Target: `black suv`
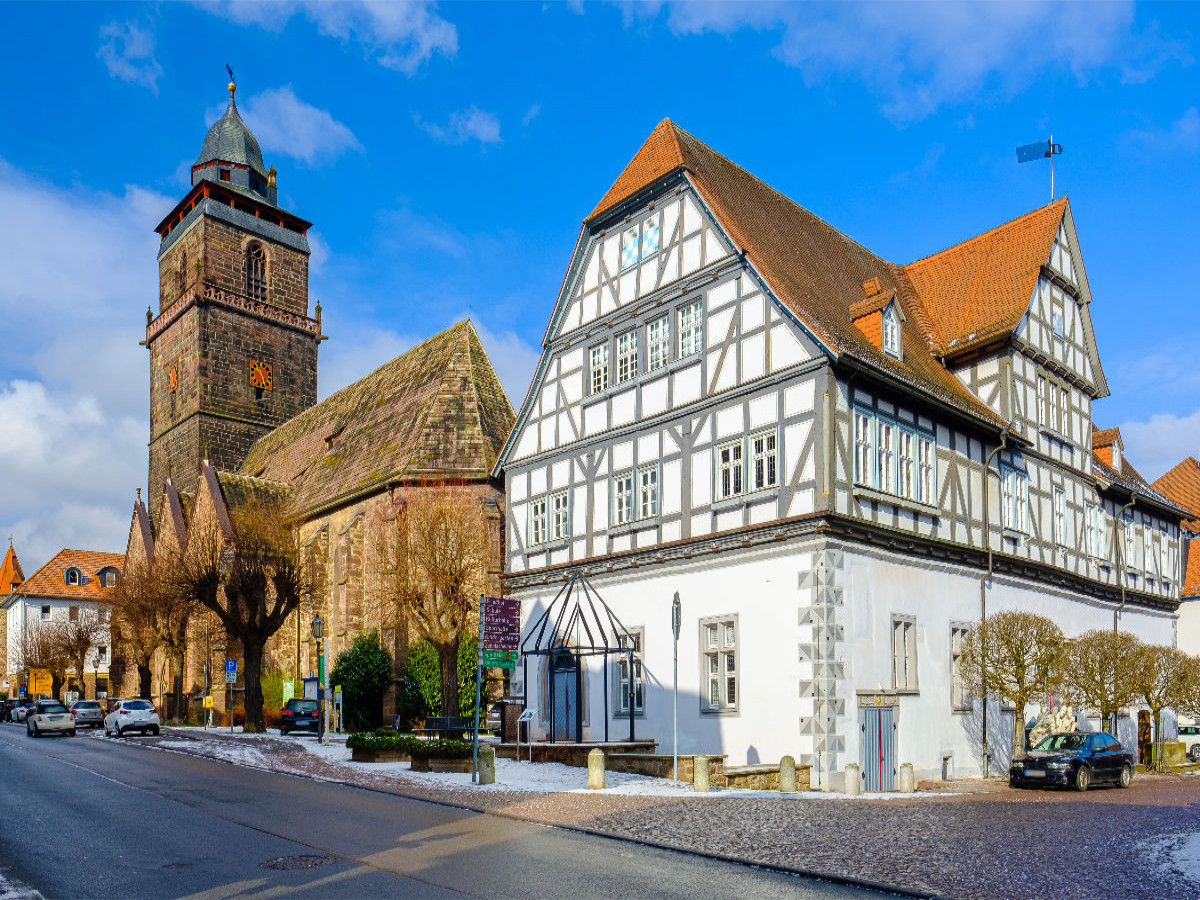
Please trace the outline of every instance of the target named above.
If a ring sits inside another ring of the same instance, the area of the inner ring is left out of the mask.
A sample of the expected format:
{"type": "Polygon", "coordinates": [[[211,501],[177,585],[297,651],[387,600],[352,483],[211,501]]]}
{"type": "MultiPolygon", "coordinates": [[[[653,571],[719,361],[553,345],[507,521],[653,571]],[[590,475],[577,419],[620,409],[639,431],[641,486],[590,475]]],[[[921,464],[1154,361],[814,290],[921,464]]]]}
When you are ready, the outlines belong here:
{"type": "Polygon", "coordinates": [[[1010,767],[1009,784],[1014,787],[1053,784],[1070,786],[1083,792],[1094,782],[1108,781],[1122,788],[1128,788],[1133,778],[1134,766],[1133,754],[1124,748],[1113,735],[1103,732],[1088,733],[1074,732],[1047,735],[1023,758],[1015,759],[1010,767]]]}
{"type": "Polygon", "coordinates": [[[281,735],[286,735],[293,731],[305,729],[318,732],[319,714],[317,700],[296,698],[289,700],[281,710],[281,735]]]}

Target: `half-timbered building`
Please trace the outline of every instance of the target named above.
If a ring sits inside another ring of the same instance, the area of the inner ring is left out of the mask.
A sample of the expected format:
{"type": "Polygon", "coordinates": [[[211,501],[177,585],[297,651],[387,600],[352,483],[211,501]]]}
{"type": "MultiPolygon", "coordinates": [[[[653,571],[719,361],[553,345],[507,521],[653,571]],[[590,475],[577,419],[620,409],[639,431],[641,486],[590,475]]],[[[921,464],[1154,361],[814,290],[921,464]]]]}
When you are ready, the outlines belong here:
{"type": "Polygon", "coordinates": [[[634,660],[607,669],[560,652],[549,670],[531,662],[523,689],[541,737],[596,740],[633,710],[636,730],[668,750],[672,731],[672,597],[678,593],[684,615],[678,650],[680,752],[725,754],[730,763],[773,761],[788,753],[812,765],[817,783],[837,786],[847,763],[863,763],[869,786],[886,786],[899,762],[913,762],[920,776],[981,772],[987,754],[1007,754],[1012,714],[969,697],[956,670],[961,637],[985,610],[1029,609],[1051,616],[1070,634],[1115,623],[1152,642],[1173,643],[1178,595],[1180,510],[1118,458],[1093,453],[1092,403],[1109,394],[1089,313],[1092,298],[1069,203],[1061,199],[944,251],[903,266],[887,262],[664,119],[584,222],[548,324],[535,377],[497,464],[506,486],[506,584],[529,622],[547,608],[571,571],[582,570],[628,631],[634,660]]]}

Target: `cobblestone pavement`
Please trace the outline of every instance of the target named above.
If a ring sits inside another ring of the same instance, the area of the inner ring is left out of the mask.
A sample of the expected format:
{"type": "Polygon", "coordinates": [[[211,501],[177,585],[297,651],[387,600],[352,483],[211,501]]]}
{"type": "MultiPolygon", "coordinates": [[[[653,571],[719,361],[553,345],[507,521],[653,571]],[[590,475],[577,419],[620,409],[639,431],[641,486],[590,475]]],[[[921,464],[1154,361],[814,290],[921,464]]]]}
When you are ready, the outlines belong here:
{"type": "MultiPolygon", "coordinates": [[[[1015,791],[997,783],[962,782],[964,793],[876,801],[790,798],[675,798],[589,794],[546,794],[493,790],[483,791],[398,782],[363,768],[332,767],[287,739],[255,742],[276,770],[350,782],[366,787],[554,825],[561,825],[678,849],[967,900],[1023,900],[1075,898],[1193,900],[1200,889],[1200,872],[1172,870],[1169,851],[1200,831],[1200,777],[1139,775],[1129,790],[1100,788],[1084,794],[1058,790],[1015,791]]],[[[187,742],[163,740],[168,748],[187,742]]]]}

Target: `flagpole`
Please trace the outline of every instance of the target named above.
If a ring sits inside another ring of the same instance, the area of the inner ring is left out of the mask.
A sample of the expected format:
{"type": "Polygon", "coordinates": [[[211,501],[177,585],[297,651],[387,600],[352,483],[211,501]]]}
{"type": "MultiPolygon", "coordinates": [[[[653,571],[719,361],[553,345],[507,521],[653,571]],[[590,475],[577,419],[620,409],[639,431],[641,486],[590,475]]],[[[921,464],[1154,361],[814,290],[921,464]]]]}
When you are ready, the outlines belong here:
{"type": "Polygon", "coordinates": [[[1053,202],[1055,198],[1054,177],[1054,147],[1053,134],[1051,134],[1049,144],[1051,167],[1051,201],[1053,202]]]}

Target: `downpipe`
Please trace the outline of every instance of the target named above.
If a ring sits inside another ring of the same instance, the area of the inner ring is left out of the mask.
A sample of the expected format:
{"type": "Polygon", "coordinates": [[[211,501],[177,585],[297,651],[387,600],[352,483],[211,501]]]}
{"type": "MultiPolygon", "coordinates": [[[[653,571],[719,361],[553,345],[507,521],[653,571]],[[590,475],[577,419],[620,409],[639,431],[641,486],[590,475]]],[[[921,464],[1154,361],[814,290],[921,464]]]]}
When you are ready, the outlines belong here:
{"type": "Polygon", "coordinates": [[[1001,432],[999,445],[993,449],[987,458],[983,474],[983,540],[986,547],[987,559],[986,570],[980,581],[980,627],[982,680],[982,768],[984,778],[990,775],[990,753],[988,741],[988,700],[986,686],[987,649],[986,633],[986,608],[987,586],[992,576],[994,565],[993,549],[990,539],[989,492],[988,478],[994,458],[1006,448],[1009,431],[1007,427],[1001,432]]]}

